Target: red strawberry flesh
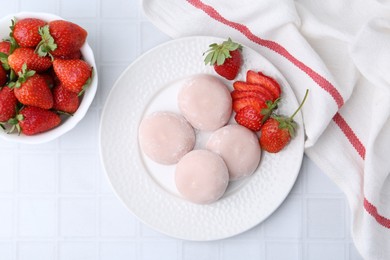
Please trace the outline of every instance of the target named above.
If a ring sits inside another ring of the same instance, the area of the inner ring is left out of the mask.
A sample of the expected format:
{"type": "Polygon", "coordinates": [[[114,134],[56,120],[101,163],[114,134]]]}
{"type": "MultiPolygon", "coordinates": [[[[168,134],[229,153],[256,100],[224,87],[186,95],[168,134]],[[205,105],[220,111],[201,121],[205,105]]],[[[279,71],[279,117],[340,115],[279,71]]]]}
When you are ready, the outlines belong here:
{"type": "Polygon", "coordinates": [[[31,106],[27,106],[22,108],[19,115],[22,115],[22,119],[18,121],[23,134],[28,135],[33,135],[47,131],[59,125],[61,121],[59,115],[52,111],[36,107],[31,106]]]}

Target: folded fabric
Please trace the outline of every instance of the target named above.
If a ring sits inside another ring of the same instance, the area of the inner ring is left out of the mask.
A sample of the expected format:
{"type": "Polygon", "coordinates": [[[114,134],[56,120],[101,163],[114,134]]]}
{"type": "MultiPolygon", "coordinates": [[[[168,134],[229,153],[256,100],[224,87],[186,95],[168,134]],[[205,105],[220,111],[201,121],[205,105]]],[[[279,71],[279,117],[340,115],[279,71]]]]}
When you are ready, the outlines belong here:
{"type": "Polygon", "coordinates": [[[225,38],[229,37],[256,50],[275,65],[290,83],[298,100],[302,99],[306,89],[310,89],[310,95],[302,109],[306,133],[305,152],[341,189],[345,193],[350,205],[352,218],[352,235],[357,248],[365,259],[390,259],[390,104],[390,5],[383,2],[357,0],[323,1],[297,0],[265,0],[217,1],[207,0],[168,1],[144,0],[143,7],[146,15],[154,25],[173,38],[196,35],[210,35],[225,38]]]}

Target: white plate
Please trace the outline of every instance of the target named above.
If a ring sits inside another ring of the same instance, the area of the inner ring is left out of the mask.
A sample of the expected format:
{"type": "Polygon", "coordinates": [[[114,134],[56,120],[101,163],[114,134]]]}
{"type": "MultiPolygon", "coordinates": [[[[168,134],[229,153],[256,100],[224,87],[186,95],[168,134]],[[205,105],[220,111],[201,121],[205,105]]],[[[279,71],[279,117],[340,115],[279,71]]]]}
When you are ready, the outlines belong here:
{"type": "MultiPolygon", "coordinates": [[[[138,144],[138,127],[143,116],[157,110],[179,111],[176,104],[176,94],[180,87],[180,80],[188,76],[201,73],[216,75],[211,66],[205,66],[202,55],[210,43],[223,41],[223,39],[208,37],[190,37],[171,41],[157,47],[142,55],[126,69],[116,82],[110,93],[103,110],[100,127],[100,153],[103,166],[115,192],[124,203],[128,209],[146,224],[159,231],[173,237],[189,240],[205,241],[226,238],[250,229],[264,220],[279,207],[290,191],[298,175],[303,157],[304,134],[301,113],[294,117],[299,126],[297,135],[283,151],[277,154],[263,153],[258,170],[250,177],[242,181],[231,184],[225,195],[217,202],[207,205],[196,205],[182,199],[175,188],[173,177],[174,166],[165,166],[154,163],[143,155],[138,144]]],[[[243,67],[237,79],[244,79],[247,69],[260,70],[276,78],[281,85],[283,93],[279,111],[283,114],[290,115],[299,105],[287,82],[274,66],[253,50],[244,46],[243,51],[243,67]]],[[[197,133],[198,136],[206,137],[208,133],[197,133]]],[[[196,147],[201,147],[203,140],[199,140],[196,147]]],[[[232,82],[224,81],[231,88],[232,82]]]]}

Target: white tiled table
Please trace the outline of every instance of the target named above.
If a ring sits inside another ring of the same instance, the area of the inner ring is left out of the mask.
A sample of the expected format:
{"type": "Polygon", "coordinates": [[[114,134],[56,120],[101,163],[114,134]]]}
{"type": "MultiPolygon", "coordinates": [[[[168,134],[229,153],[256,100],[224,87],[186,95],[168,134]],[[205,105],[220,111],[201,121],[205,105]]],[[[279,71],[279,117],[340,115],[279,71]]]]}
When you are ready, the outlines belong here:
{"type": "Polygon", "coordinates": [[[73,130],[59,139],[43,145],[17,145],[0,140],[0,260],[104,260],[195,259],[226,260],[246,259],[293,260],[297,259],[324,260],[344,260],[361,259],[355,249],[350,234],[350,219],[348,206],[343,194],[312,162],[305,157],[299,178],[290,195],[282,205],[269,219],[247,232],[232,238],[213,242],[191,242],[174,239],[150,229],[129,213],[113,193],[100,166],[98,150],[98,130],[100,115],[105,100],[116,78],[134,59],[150,48],[169,39],[148,22],[142,13],[139,0],[0,0],[0,15],[26,11],[51,12],[78,23],[89,31],[89,42],[94,50],[100,77],[98,91],[93,104],[84,120],[73,130]]]}

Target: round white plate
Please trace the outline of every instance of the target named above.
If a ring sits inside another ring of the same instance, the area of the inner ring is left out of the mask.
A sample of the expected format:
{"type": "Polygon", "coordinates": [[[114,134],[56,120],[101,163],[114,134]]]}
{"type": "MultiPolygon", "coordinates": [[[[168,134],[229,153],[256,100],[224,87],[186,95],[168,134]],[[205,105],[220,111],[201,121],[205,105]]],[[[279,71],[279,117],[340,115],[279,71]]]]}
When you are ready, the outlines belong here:
{"type": "MultiPolygon", "coordinates": [[[[304,149],[304,132],[301,114],[297,114],[295,119],[299,126],[297,135],[283,151],[277,154],[263,152],[260,164],[256,172],[250,177],[238,182],[231,183],[225,195],[217,202],[207,205],[196,205],[181,198],[174,185],[173,174],[175,167],[156,164],[143,155],[138,143],[138,126],[144,116],[156,110],[165,110],[178,112],[176,96],[180,86],[180,81],[189,76],[204,73],[216,75],[211,66],[205,66],[202,54],[212,42],[222,42],[223,39],[211,37],[188,37],[168,42],[149,51],[140,57],[125,70],[116,82],[110,93],[103,110],[100,127],[100,153],[103,166],[113,189],[129,210],[145,223],[155,229],[170,236],[188,240],[206,241],[230,237],[250,229],[264,220],[279,207],[290,191],[298,175],[302,161],[304,149]]],[[[254,50],[244,46],[243,51],[243,66],[236,80],[245,80],[246,71],[249,69],[261,71],[277,79],[283,91],[279,112],[286,115],[291,115],[299,105],[287,82],[274,66],[254,50]]],[[[201,148],[205,139],[209,133],[197,133],[197,148],[201,148]]],[[[231,89],[232,81],[223,80],[231,89]]]]}

